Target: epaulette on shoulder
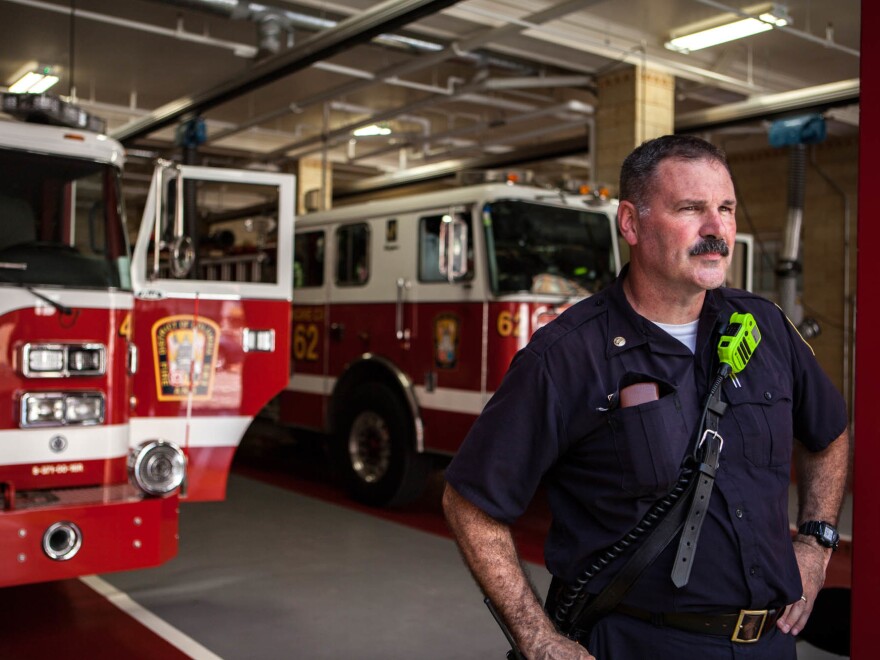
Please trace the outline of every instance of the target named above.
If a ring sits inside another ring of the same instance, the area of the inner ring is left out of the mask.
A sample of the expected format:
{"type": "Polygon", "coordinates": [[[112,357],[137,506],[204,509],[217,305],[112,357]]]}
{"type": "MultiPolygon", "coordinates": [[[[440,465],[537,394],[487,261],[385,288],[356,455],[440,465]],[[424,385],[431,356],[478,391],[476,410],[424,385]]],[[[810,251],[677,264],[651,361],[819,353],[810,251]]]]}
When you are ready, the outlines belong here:
{"type": "Polygon", "coordinates": [[[788,323],[797,335],[815,356],[815,351],[809,343],[801,334],[797,327],[788,317],[780,306],[776,303],[755,293],[740,289],[722,287],[719,290],[726,300],[748,300],[751,305],[766,305],[768,309],[778,312],[781,317],[788,323]]]}
{"type": "Polygon", "coordinates": [[[597,293],[576,303],[564,311],[555,319],[535,332],[532,341],[539,340],[549,344],[553,343],[567,334],[585,324],[590,322],[604,314],[607,310],[607,301],[604,293],[597,293]]]}
{"type": "Polygon", "coordinates": [[[601,292],[593,295],[580,301],[569,308],[562,313],[559,318],[564,321],[570,327],[575,327],[592,320],[597,317],[603,314],[607,311],[607,300],[605,292],[601,292]]]}

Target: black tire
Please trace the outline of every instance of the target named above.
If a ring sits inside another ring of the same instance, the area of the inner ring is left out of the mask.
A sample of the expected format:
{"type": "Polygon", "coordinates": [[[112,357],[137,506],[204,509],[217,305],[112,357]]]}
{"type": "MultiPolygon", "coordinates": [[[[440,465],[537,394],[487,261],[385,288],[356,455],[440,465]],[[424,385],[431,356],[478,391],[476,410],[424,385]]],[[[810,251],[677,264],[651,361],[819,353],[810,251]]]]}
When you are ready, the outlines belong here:
{"type": "Polygon", "coordinates": [[[399,506],[412,501],[420,496],[424,489],[430,469],[429,458],[415,451],[413,417],[400,396],[382,384],[366,384],[360,386],[346,399],[332,444],[334,459],[348,493],[354,500],[373,506],[399,506]]]}

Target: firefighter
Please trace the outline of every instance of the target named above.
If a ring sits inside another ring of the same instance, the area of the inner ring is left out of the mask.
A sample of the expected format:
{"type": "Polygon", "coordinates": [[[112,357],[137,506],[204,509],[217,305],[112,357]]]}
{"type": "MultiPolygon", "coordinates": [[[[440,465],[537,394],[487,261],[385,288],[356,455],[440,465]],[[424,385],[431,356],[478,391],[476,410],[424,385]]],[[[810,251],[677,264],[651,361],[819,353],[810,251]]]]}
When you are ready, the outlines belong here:
{"type": "Polygon", "coordinates": [[[582,301],[540,331],[515,358],[503,382],[475,424],[447,471],[443,508],[467,564],[527,658],[596,658],[603,660],[694,657],[728,659],[747,647],[752,659],[795,659],[795,637],[806,624],[837,540],[835,526],[844,494],[848,460],[845,402],[819,366],[809,346],[775,305],[748,292],[722,287],[735,235],[735,192],[725,154],[705,141],[689,136],[666,136],[644,143],[624,160],[620,184],[619,229],[631,248],[631,261],[608,288],[582,301]],[[553,518],[544,553],[553,581],[545,611],[518,562],[509,527],[529,504],[540,483],[545,487],[553,518]],[[697,531],[683,540],[679,532],[649,559],[642,573],[623,588],[624,567],[654,532],[637,533],[637,526],[654,506],[685,482],[689,486],[678,527],[697,531]],[[747,317],[756,323],[752,339],[760,339],[738,374],[719,365],[719,339],[730,330],[729,319],[747,317]],[[791,538],[788,515],[790,461],[798,461],[800,533],[791,538]],[[613,603],[592,619],[566,620],[576,608],[613,603]]]}

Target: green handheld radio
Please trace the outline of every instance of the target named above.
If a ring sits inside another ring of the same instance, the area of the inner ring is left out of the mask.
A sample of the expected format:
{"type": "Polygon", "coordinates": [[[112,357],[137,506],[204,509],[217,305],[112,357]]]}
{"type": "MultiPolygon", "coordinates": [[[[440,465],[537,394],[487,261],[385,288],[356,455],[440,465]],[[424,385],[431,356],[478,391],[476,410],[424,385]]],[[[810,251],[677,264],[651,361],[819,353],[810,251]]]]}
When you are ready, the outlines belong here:
{"type": "Polygon", "coordinates": [[[721,363],[729,367],[729,373],[736,374],[744,369],[761,340],[761,334],[753,315],[749,313],[733,313],[728,324],[719,341],[718,352],[721,363]]]}

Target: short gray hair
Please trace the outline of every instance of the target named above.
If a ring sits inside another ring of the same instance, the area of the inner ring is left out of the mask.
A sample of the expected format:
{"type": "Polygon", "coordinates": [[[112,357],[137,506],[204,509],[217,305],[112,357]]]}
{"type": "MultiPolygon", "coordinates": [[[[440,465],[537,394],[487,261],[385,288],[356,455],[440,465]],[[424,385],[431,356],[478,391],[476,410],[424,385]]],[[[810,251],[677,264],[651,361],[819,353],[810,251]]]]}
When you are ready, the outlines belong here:
{"type": "Polygon", "coordinates": [[[630,153],[624,161],[621,168],[619,187],[619,199],[632,202],[643,216],[648,213],[647,192],[661,162],[667,159],[698,160],[711,160],[723,165],[732,179],[732,174],[724,152],[702,138],[686,135],[666,135],[644,142],[630,153]]]}

